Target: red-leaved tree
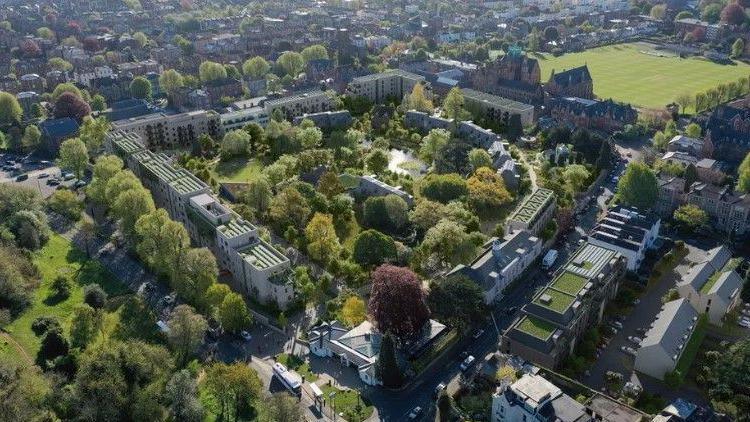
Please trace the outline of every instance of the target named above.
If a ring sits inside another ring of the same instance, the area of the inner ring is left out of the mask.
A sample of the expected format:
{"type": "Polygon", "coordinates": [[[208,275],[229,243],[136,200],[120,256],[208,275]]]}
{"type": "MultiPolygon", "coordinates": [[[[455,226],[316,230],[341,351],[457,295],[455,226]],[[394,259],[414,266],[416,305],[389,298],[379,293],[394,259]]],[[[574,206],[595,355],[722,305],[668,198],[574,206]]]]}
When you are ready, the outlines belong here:
{"type": "Polygon", "coordinates": [[[742,6],[736,3],[729,3],[722,9],[721,14],[721,21],[733,25],[739,25],[743,23],[746,19],[746,15],[744,10],[742,6]]]}
{"type": "Polygon", "coordinates": [[[401,342],[414,337],[424,326],[429,319],[430,313],[426,301],[426,295],[416,274],[407,268],[384,264],[375,269],[372,274],[372,287],[368,310],[375,325],[381,333],[389,332],[401,342]]]}
{"type": "Polygon", "coordinates": [[[55,103],[55,112],[54,114],[56,118],[69,117],[76,120],[80,123],[83,119],[83,118],[91,113],[91,109],[88,103],[86,103],[83,99],[71,92],[66,92],[61,94],[55,103]]]}
{"type": "Polygon", "coordinates": [[[24,39],[20,44],[20,49],[22,53],[25,57],[35,57],[41,55],[41,49],[37,43],[33,40],[29,39],[24,39]]]}

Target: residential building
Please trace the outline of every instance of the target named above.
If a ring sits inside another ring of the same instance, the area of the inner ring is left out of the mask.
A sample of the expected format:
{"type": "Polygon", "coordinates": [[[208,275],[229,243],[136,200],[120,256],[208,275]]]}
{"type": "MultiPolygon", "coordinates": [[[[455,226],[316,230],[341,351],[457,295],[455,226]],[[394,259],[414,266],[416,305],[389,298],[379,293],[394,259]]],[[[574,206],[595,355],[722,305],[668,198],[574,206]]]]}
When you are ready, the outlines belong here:
{"type": "Polygon", "coordinates": [[[704,156],[728,162],[736,165],[740,163],[750,150],[750,109],[736,107],[728,105],[721,105],[715,108],[703,126],[704,130],[704,156]]]}
{"type": "Polygon", "coordinates": [[[394,195],[403,199],[410,208],[414,205],[414,197],[406,191],[402,190],[401,186],[391,186],[377,179],[375,175],[366,175],[360,177],[358,186],[353,190],[356,195],[366,198],[368,197],[394,195]]]}
{"type": "Polygon", "coordinates": [[[139,135],[148,148],[167,150],[191,147],[201,134],[207,134],[217,139],[220,134],[220,119],[218,114],[212,111],[199,110],[191,112],[171,115],[163,113],[158,113],[112,122],[112,130],[117,131],[133,132],[139,135]]]}
{"type": "Polygon", "coordinates": [[[512,232],[518,230],[528,230],[536,236],[545,228],[554,215],[556,208],[556,200],[554,192],[548,189],[538,188],[520,204],[506,222],[506,232],[512,232]]]}
{"type": "Polygon", "coordinates": [[[425,81],[425,77],[399,69],[379,73],[355,78],[348,84],[346,91],[350,95],[364,97],[376,104],[384,103],[390,98],[395,99],[398,103],[407,95],[411,93],[415,85],[424,83],[425,87],[426,95],[430,95],[430,85],[425,81]]]}
{"type": "Polygon", "coordinates": [[[664,380],[665,374],[674,371],[698,323],[698,313],[685,299],[681,298],[664,304],[656,318],[647,332],[636,353],[634,368],[635,370],[660,380],[664,380]]]}
{"type": "MultiPolygon", "coordinates": [[[[309,348],[311,353],[320,357],[337,357],[343,367],[355,367],[360,378],[366,385],[375,386],[383,384],[375,372],[375,366],[380,350],[382,335],[369,321],[365,321],[352,329],[347,329],[338,321],[322,323],[313,327],[308,333],[309,348]]],[[[417,338],[410,341],[408,347],[397,349],[397,360],[403,361],[407,358],[414,358],[425,352],[434,341],[448,331],[446,326],[434,320],[429,320],[422,329],[417,338]]]]}
{"type": "Polygon", "coordinates": [[[652,248],[659,235],[661,219],[652,213],[643,213],[635,208],[618,205],[608,210],[605,216],[599,221],[589,234],[588,241],[592,244],[601,246],[619,252],[627,261],[627,269],[631,271],[637,271],[643,261],[647,250],[652,248]]]}
{"type": "Polygon", "coordinates": [[[243,94],[243,85],[241,80],[229,78],[212,81],[204,84],[203,89],[207,94],[211,104],[214,105],[221,104],[223,99],[227,98],[232,99],[242,98],[243,94]]]}
{"type": "Polygon", "coordinates": [[[687,203],[693,204],[706,211],[716,227],[725,232],[737,235],[744,235],[750,228],[750,195],[746,194],[741,194],[735,191],[729,186],[718,186],[711,184],[700,182],[696,182],[691,187],[687,195],[687,203]]]}
{"type": "Polygon", "coordinates": [[[291,262],[280,251],[260,238],[257,228],[223,205],[211,192],[210,187],[186,170],[174,166],[167,156],[146,149],[137,133],[131,132],[114,131],[107,134],[106,147],[113,153],[121,157],[128,167],[150,191],[156,205],[166,210],[172,219],[183,224],[195,245],[208,248],[214,253],[219,268],[230,273],[234,289],[263,303],[276,305],[285,310],[295,299],[294,283],[291,278],[291,262]]]}
{"type": "Polygon", "coordinates": [[[286,119],[292,121],[295,117],[310,113],[315,113],[333,110],[335,107],[330,93],[323,91],[317,90],[265,101],[264,107],[267,115],[272,116],[274,111],[280,110],[286,119]]]}
{"type": "Polygon", "coordinates": [[[511,47],[507,54],[500,56],[495,60],[481,66],[474,75],[473,82],[473,87],[478,90],[528,104],[538,105],[544,102],[544,93],[541,82],[541,70],[537,60],[524,54],[519,47],[511,47]]]}
{"type": "Polygon", "coordinates": [[[252,123],[256,123],[262,127],[266,127],[270,118],[263,107],[256,106],[237,110],[231,110],[221,114],[220,113],[221,124],[224,132],[243,128],[246,125],[252,123]]]}
{"type": "Polygon", "coordinates": [[[479,117],[498,122],[505,121],[512,115],[518,115],[523,126],[531,126],[534,122],[534,106],[532,105],[471,89],[462,89],[464,100],[465,108],[471,112],[475,117],[479,117]]]}
{"type": "Polygon", "coordinates": [[[625,125],[634,124],[638,116],[636,109],[629,105],[619,104],[611,100],[595,100],[573,97],[561,97],[550,99],[547,104],[547,108],[551,117],[559,123],[572,125],[576,127],[609,131],[622,130],[625,125]]]}
{"type": "Polygon", "coordinates": [[[347,110],[340,110],[336,111],[328,111],[316,113],[304,114],[305,115],[295,117],[293,123],[298,126],[305,119],[311,120],[316,126],[322,129],[337,129],[349,127],[352,123],[353,119],[350,112],[347,110]]]}
{"type": "Polygon", "coordinates": [[[543,421],[578,422],[588,422],[596,420],[586,407],[565,393],[559,388],[540,375],[534,374],[524,374],[521,378],[511,384],[505,383],[498,387],[492,398],[492,412],[489,421],[496,422],[543,421]]]}
{"type": "Polygon", "coordinates": [[[19,79],[20,83],[20,89],[24,91],[30,91],[38,93],[42,93],[45,91],[46,83],[45,79],[39,75],[34,73],[22,75],[19,79]]]}
{"type": "Polygon", "coordinates": [[[523,306],[521,314],[503,334],[501,341],[501,351],[517,355],[536,364],[551,368],[558,366],[574,349],[586,331],[600,323],[607,304],[616,296],[622,277],[627,269],[624,257],[615,251],[585,242],[557,272],[551,282],[536,293],[531,302],[523,306]]]}
{"type": "Polygon", "coordinates": [[[548,82],[544,85],[544,89],[548,95],[555,97],[574,97],[594,100],[593,81],[588,68],[586,64],[575,68],[556,73],[554,68],[548,82]]]}
{"type": "Polygon", "coordinates": [[[491,304],[500,298],[504,290],[521,276],[537,258],[542,252],[542,240],[525,230],[520,230],[508,235],[505,240],[493,238],[484,245],[483,252],[472,262],[468,266],[458,265],[449,272],[446,276],[462,275],[477,283],[484,291],[486,304],[491,304]]]}
{"type": "Polygon", "coordinates": [[[38,104],[40,101],[40,96],[37,92],[31,91],[19,92],[16,96],[19,103],[23,110],[23,115],[25,120],[29,120],[33,118],[33,114],[32,113],[34,104],[38,104]]]}
{"type": "Polygon", "coordinates": [[[732,258],[731,250],[725,246],[720,246],[704,252],[698,262],[693,262],[689,270],[677,283],[677,290],[682,298],[686,299],[698,313],[705,313],[712,324],[721,325],[725,315],[737,306],[741,300],[740,295],[744,280],[734,271],[741,264],[742,258],[732,258]]]}
{"type": "Polygon", "coordinates": [[[695,157],[702,157],[706,156],[705,143],[703,139],[689,137],[682,135],[676,135],[668,142],[667,151],[672,152],[682,152],[687,153],[695,157]]]}

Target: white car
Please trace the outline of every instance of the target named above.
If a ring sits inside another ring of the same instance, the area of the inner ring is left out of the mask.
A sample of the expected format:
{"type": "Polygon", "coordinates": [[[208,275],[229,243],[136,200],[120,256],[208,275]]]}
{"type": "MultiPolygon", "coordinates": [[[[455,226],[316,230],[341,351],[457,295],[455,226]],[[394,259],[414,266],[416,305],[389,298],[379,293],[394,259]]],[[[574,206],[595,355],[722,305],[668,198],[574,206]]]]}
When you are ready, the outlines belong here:
{"type": "Polygon", "coordinates": [[[474,363],[475,359],[472,355],[470,355],[461,363],[460,368],[462,371],[466,371],[474,363]]]}
{"type": "Polygon", "coordinates": [[[249,332],[248,332],[244,330],[242,331],[241,331],[240,335],[244,340],[249,342],[252,338],[252,337],[249,332]]]}
{"type": "Polygon", "coordinates": [[[410,420],[414,420],[418,418],[422,411],[422,408],[418,406],[414,408],[413,408],[411,412],[409,413],[408,417],[410,420]]]}
{"type": "Polygon", "coordinates": [[[632,347],[626,346],[622,346],[621,349],[621,351],[629,355],[634,356],[636,355],[636,351],[632,347]]]}
{"type": "Polygon", "coordinates": [[[745,320],[739,320],[737,324],[742,327],[745,328],[750,328],[750,322],[749,322],[745,320]]]}
{"type": "Polygon", "coordinates": [[[637,345],[640,345],[643,340],[639,337],[633,336],[628,336],[627,339],[631,342],[637,345]]]}

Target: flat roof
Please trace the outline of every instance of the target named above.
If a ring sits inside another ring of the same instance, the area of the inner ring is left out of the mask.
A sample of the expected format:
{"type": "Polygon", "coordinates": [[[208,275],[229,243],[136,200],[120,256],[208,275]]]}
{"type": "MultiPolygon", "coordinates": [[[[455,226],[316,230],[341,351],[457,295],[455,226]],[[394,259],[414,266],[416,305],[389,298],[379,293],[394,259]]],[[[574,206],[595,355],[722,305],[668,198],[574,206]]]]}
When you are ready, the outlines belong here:
{"type": "Polygon", "coordinates": [[[553,324],[530,315],[524,315],[518,323],[515,328],[522,332],[545,341],[549,339],[555,331],[557,329],[553,324]]]}
{"type": "Polygon", "coordinates": [[[547,308],[557,313],[562,314],[575,302],[576,296],[567,293],[556,289],[552,287],[547,287],[534,299],[533,303],[539,306],[547,308]]]}
{"type": "Polygon", "coordinates": [[[287,260],[284,256],[273,247],[261,240],[259,241],[237,251],[239,252],[248,263],[259,269],[266,269],[281,264],[287,260]]]}
{"type": "Polygon", "coordinates": [[[509,109],[521,112],[526,111],[533,111],[534,107],[533,105],[528,104],[491,94],[466,88],[467,89],[461,89],[465,99],[469,99],[491,105],[501,108],[509,109]]]}
{"type": "Polygon", "coordinates": [[[583,277],[587,279],[591,279],[598,275],[609,261],[617,255],[615,251],[586,242],[565,265],[565,270],[583,277]]]}
{"type": "Polygon", "coordinates": [[[542,188],[537,188],[529,197],[528,196],[509,219],[527,223],[533,220],[541,210],[545,208],[554,196],[554,192],[551,190],[542,188]]]}
{"type": "Polygon", "coordinates": [[[351,83],[355,83],[364,82],[375,80],[386,77],[398,76],[400,77],[418,80],[425,80],[425,77],[409,72],[399,69],[388,69],[386,71],[358,77],[352,79],[351,83]]]}
{"type": "Polygon", "coordinates": [[[204,182],[194,176],[188,171],[184,169],[172,166],[164,156],[159,155],[147,150],[143,150],[134,154],[133,157],[140,162],[143,167],[156,177],[173,188],[177,192],[182,195],[202,190],[208,187],[204,182]]]}
{"type": "Polygon", "coordinates": [[[227,237],[230,238],[236,237],[250,232],[256,229],[254,226],[245,220],[241,219],[232,218],[229,222],[225,224],[218,227],[217,230],[218,230],[227,237]]]}
{"type": "Polygon", "coordinates": [[[130,132],[114,131],[116,132],[110,132],[109,136],[111,140],[120,151],[128,155],[130,155],[145,148],[141,143],[140,138],[137,134],[130,132]]]}
{"type": "Polygon", "coordinates": [[[550,286],[563,292],[573,295],[577,295],[589,281],[585,278],[569,271],[565,271],[553,280],[550,286]]]}

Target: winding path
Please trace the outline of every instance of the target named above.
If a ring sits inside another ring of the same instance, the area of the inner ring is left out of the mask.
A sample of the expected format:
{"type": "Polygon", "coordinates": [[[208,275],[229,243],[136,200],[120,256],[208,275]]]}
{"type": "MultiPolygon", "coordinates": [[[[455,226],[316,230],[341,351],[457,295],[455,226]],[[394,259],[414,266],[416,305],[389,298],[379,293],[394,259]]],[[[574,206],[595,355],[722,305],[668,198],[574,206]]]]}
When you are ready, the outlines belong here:
{"type": "Polygon", "coordinates": [[[8,341],[11,345],[17,349],[19,353],[25,360],[29,365],[35,365],[34,360],[28,354],[24,348],[8,333],[0,329],[0,336],[8,341]]]}

